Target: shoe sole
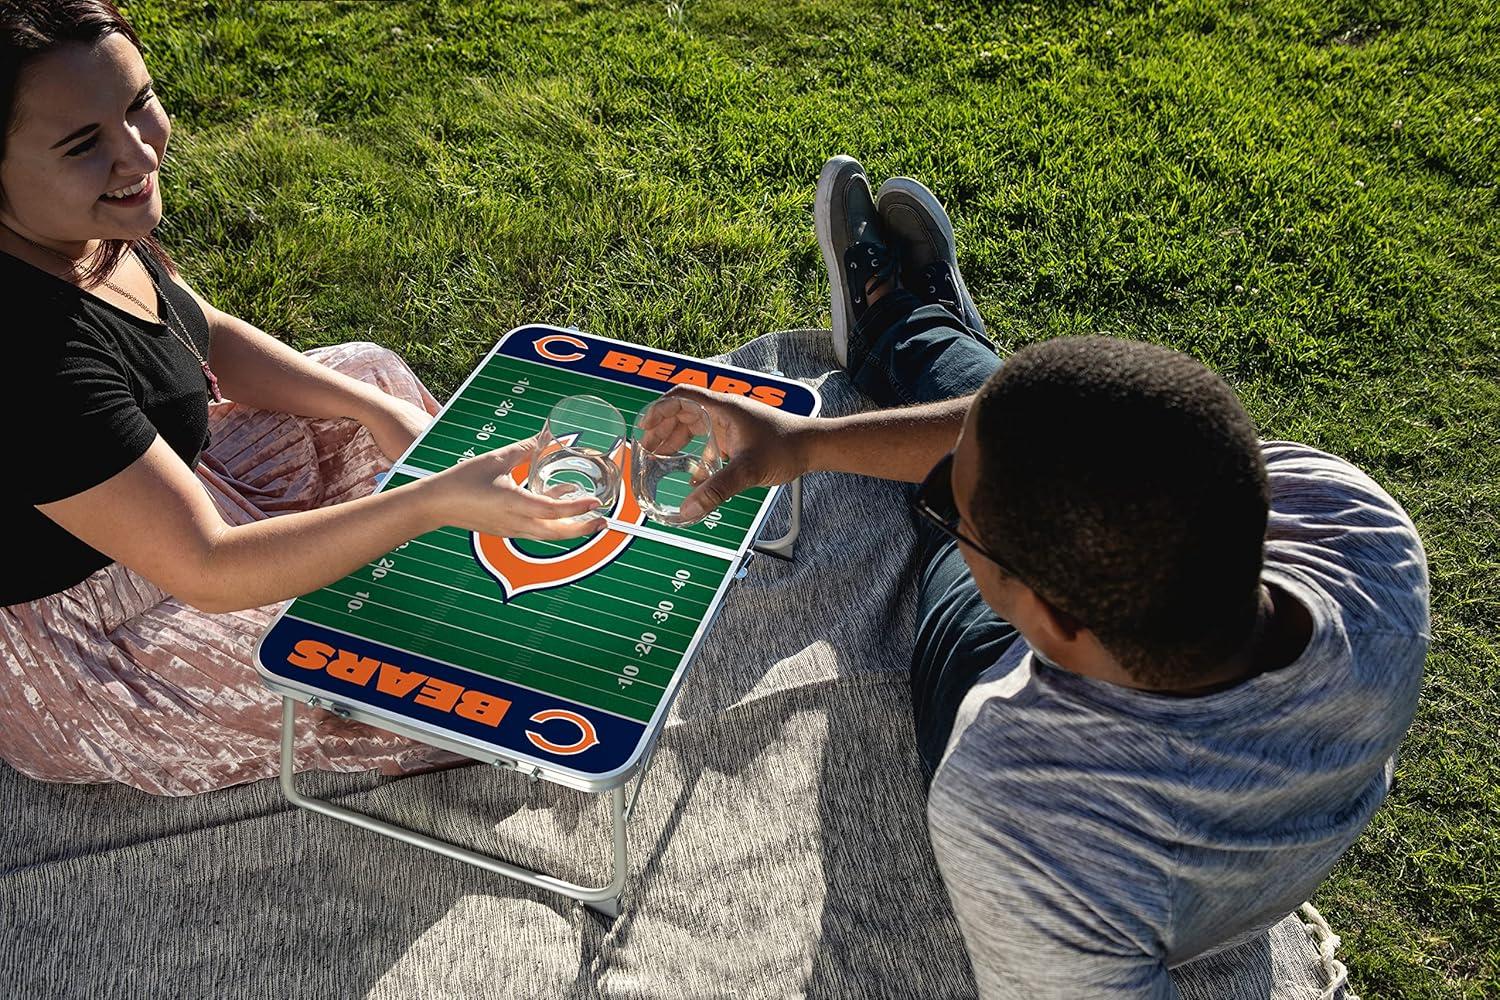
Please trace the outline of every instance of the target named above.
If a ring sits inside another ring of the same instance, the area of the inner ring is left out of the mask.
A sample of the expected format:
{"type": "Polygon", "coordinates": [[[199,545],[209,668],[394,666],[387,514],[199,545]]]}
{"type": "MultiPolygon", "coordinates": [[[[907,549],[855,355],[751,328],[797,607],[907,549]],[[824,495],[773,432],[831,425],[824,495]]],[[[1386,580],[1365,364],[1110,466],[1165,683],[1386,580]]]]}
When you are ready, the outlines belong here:
{"type": "Polygon", "coordinates": [[[827,270],[830,284],[831,328],[834,351],[841,365],[846,365],[850,319],[843,282],[842,265],[834,248],[832,231],[833,221],[831,212],[835,185],[841,173],[850,163],[863,175],[864,167],[852,157],[841,155],[828,159],[820,172],[815,199],[815,229],[827,270]]]}
{"type": "Polygon", "coordinates": [[[877,209],[888,193],[897,193],[909,199],[936,224],[948,248],[947,260],[952,271],[960,296],[960,304],[965,315],[960,318],[983,338],[986,334],[985,327],[963,279],[956,257],[956,241],[951,221],[941,203],[930,189],[914,179],[906,177],[889,178],[882,184],[877,197],[877,209]]]}

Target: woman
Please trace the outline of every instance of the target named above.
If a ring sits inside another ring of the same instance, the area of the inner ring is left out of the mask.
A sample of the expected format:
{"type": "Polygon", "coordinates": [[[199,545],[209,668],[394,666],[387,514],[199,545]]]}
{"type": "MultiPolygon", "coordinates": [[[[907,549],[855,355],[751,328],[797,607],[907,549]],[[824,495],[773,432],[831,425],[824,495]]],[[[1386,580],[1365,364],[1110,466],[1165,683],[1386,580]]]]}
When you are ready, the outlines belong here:
{"type": "MultiPolygon", "coordinates": [[[[351,344],[300,354],[244,321],[214,308],[189,287],[151,235],[162,218],[159,170],[171,131],[131,27],[108,0],[0,0],[0,287],[8,314],[8,383],[0,408],[14,437],[12,486],[0,508],[13,553],[0,570],[0,659],[7,695],[0,707],[0,757],[34,778],[75,782],[119,781],[158,794],[188,794],[273,775],[278,770],[279,704],[252,669],[253,647],[280,602],[333,582],[412,537],[445,525],[507,536],[562,539],[599,526],[584,518],[594,501],[536,497],[515,488],[508,471],[530,455],[530,441],[487,453],[402,489],[369,496],[373,475],[403,454],[437,409],[435,401],[401,360],[373,344],[351,344]]],[[[302,726],[298,768],[401,771],[450,758],[393,735],[320,713],[317,727],[302,726]]]]}

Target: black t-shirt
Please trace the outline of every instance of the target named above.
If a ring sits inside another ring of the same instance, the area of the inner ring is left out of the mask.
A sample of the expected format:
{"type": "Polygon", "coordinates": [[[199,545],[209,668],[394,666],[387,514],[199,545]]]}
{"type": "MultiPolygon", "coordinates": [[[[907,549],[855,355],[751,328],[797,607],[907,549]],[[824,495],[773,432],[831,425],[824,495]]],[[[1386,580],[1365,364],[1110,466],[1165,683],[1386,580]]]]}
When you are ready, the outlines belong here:
{"type": "MultiPolygon", "coordinates": [[[[0,517],[12,549],[0,566],[0,605],[16,604],[63,591],[112,562],[108,557],[80,541],[37,510],[35,506],[70,497],[110,479],[142,456],[158,435],[191,467],[209,443],[206,376],[194,355],[162,325],[141,319],[6,253],[0,252],[0,301],[12,303],[0,369],[0,419],[10,434],[8,489],[0,496],[0,517]]],[[[140,255],[203,357],[209,357],[210,334],[204,313],[187,291],[170,280],[159,261],[140,255]]],[[[175,315],[157,302],[146,301],[168,319],[175,315]]]]}

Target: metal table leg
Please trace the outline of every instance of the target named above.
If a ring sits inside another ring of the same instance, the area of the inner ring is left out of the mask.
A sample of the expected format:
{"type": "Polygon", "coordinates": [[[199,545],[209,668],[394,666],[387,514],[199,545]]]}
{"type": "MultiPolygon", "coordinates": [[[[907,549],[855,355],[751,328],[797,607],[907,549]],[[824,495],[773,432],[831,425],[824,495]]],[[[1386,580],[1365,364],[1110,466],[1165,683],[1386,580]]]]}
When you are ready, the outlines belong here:
{"type": "Polygon", "coordinates": [[[801,499],[801,479],[797,478],[790,482],[788,500],[790,506],[787,532],[779,538],[763,542],[758,542],[751,547],[755,551],[790,561],[794,557],[795,544],[800,533],[802,508],[801,499]]]}
{"type": "Polygon", "coordinates": [[[552,891],[577,900],[611,919],[619,914],[619,899],[627,871],[627,853],[625,823],[625,788],[622,784],[611,791],[613,874],[609,884],[597,887],[587,887],[548,876],[321,799],[305,795],[295,787],[294,761],[296,701],[289,697],[283,697],[280,785],[288,800],[300,807],[532,886],[552,891]]]}

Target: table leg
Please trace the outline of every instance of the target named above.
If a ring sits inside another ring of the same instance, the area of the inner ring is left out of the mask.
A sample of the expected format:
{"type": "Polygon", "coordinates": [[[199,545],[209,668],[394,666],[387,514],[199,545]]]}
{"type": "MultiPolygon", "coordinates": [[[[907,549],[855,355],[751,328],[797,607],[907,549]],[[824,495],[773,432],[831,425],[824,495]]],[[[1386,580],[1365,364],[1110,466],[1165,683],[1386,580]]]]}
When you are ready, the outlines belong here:
{"type": "Polygon", "coordinates": [[[789,514],[788,529],[781,537],[752,545],[754,551],[788,560],[793,558],[797,539],[800,533],[801,521],[801,481],[799,477],[791,482],[788,490],[789,514]]]}
{"type": "Polygon", "coordinates": [[[301,793],[295,786],[294,758],[296,701],[289,697],[283,697],[280,785],[288,800],[300,807],[532,886],[552,891],[577,900],[611,919],[619,914],[619,899],[627,871],[627,847],[625,827],[625,785],[620,785],[611,791],[613,873],[610,882],[603,886],[587,887],[545,875],[330,802],[301,793]]]}

